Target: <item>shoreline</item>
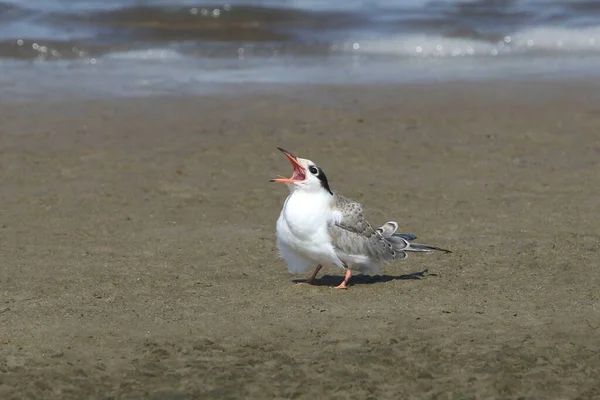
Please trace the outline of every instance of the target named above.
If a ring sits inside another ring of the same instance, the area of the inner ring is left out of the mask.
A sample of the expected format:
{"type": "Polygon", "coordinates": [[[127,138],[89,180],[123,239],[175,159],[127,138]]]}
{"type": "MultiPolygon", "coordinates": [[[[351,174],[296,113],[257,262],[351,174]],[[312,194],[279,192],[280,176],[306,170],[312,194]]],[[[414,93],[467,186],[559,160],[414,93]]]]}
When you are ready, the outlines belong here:
{"type": "Polygon", "coordinates": [[[488,61],[478,60],[438,60],[431,58],[398,60],[384,56],[354,59],[349,56],[338,59],[288,60],[251,62],[221,61],[212,60],[206,65],[193,61],[174,60],[161,62],[148,62],[129,60],[99,60],[95,65],[85,61],[63,62],[2,63],[4,75],[0,80],[0,101],[23,102],[45,100],[59,101],[100,100],[173,96],[203,96],[226,95],[230,92],[268,92],[277,88],[309,86],[354,87],[448,84],[515,83],[592,82],[598,81],[600,58],[592,55],[578,58],[558,59],[554,57],[535,57],[519,61],[504,57],[488,61]]]}

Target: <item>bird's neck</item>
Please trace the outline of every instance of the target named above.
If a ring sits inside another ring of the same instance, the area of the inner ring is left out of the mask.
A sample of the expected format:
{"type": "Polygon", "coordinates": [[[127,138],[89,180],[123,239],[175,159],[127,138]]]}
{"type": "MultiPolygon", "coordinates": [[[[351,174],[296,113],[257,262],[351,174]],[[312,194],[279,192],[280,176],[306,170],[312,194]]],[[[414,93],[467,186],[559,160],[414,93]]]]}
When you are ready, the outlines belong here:
{"type": "Polygon", "coordinates": [[[324,210],[329,210],[330,208],[333,197],[330,193],[323,190],[321,191],[314,191],[296,190],[291,192],[286,201],[285,208],[318,212],[324,210]]]}

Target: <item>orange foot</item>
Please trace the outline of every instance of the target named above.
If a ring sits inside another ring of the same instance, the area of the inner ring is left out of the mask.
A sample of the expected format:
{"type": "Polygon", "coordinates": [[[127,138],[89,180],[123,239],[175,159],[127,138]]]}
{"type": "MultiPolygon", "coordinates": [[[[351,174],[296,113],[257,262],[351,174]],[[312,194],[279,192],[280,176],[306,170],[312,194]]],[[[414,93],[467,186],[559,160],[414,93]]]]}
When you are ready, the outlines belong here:
{"type": "Polygon", "coordinates": [[[345,276],[343,282],[339,285],[332,288],[337,289],[348,289],[348,288],[347,284],[350,279],[352,275],[352,273],[351,269],[347,268],[346,271],[345,276]]]}

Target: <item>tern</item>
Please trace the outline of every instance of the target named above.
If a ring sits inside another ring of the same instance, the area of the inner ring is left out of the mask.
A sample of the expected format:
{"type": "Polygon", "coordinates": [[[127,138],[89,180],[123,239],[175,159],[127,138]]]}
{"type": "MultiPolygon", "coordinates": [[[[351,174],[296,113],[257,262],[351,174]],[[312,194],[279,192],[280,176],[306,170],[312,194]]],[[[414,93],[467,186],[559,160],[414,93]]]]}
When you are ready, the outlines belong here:
{"type": "Polygon", "coordinates": [[[276,240],[280,255],[287,263],[289,272],[296,274],[306,272],[311,266],[316,264],[316,268],[310,278],[304,283],[313,284],[318,273],[324,265],[337,266],[345,271],[343,282],[334,288],[346,290],[353,270],[365,274],[377,274],[382,266],[398,259],[406,259],[409,252],[427,252],[438,251],[450,253],[450,251],[437,247],[413,242],[417,236],[410,234],[395,233],[399,225],[392,220],[375,229],[365,218],[362,205],[344,197],[331,190],[326,176],[322,169],[310,160],[297,157],[285,150],[277,147],[290,161],[293,167],[293,174],[291,178],[280,177],[270,181],[285,183],[290,191],[276,224],[276,240]]]}

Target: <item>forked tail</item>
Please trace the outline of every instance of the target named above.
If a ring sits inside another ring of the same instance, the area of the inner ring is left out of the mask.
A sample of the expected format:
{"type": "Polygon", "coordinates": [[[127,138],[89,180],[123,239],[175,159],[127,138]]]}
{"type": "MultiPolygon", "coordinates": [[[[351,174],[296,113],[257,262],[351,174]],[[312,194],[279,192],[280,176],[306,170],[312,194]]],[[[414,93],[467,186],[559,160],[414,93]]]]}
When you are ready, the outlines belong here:
{"type": "Polygon", "coordinates": [[[423,244],[408,242],[409,246],[409,247],[404,249],[404,251],[415,252],[424,252],[439,251],[447,253],[453,253],[449,250],[445,249],[439,247],[423,244]]]}
{"type": "Polygon", "coordinates": [[[447,253],[451,253],[451,251],[449,250],[434,246],[412,242],[417,238],[414,234],[395,233],[398,227],[397,222],[389,221],[381,227],[377,229],[385,239],[392,244],[396,251],[417,252],[424,252],[428,253],[434,251],[439,251],[447,253]]]}

